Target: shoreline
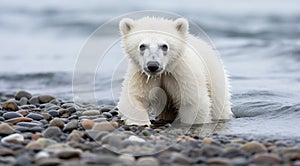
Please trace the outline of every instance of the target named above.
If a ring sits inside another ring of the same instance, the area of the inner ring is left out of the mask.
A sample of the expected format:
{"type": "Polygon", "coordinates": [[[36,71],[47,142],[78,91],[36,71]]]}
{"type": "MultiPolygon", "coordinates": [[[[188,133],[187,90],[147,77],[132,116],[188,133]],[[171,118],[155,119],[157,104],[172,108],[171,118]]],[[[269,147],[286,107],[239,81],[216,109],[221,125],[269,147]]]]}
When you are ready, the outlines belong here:
{"type": "Polygon", "coordinates": [[[187,130],[174,127],[170,124],[149,127],[143,126],[128,126],[123,124],[117,110],[113,105],[107,105],[97,106],[86,104],[75,104],[69,101],[59,100],[52,96],[48,95],[33,96],[29,93],[25,91],[20,91],[15,94],[8,95],[0,93],[0,164],[13,165],[95,165],[103,164],[108,165],[168,165],[172,164],[183,165],[191,165],[195,164],[206,165],[247,165],[251,164],[288,165],[300,165],[300,139],[268,136],[261,136],[237,134],[233,135],[226,133],[212,133],[207,136],[199,135],[198,129],[187,130]]]}

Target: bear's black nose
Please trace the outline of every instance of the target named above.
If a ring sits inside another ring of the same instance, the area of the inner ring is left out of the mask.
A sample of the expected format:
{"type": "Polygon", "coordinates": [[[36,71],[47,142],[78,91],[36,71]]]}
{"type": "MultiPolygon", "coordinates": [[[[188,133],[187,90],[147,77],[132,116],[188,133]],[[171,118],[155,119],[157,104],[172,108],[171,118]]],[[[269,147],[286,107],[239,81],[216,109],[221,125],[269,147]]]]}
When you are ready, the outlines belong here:
{"type": "Polygon", "coordinates": [[[151,72],[156,72],[159,68],[159,63],[155,61],[151,61],[153,62],[148,62],[147,65],[147,69],[151,72]]]}

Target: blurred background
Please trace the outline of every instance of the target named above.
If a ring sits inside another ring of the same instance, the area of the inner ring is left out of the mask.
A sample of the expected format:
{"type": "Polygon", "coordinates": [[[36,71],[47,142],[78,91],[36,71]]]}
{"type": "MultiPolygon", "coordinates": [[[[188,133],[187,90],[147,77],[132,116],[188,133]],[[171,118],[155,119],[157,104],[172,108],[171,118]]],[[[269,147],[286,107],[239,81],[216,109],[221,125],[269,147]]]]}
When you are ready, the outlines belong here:
{"type": "MultiPolygon", "coordinates": [[[[236,120],[232,122],[234,127],[231,129],[236,132],[249,131],[256,133],[267,133],[276,128],[278,132],[291,136],[299,135],[300,127],[298,120],[300,116],[300,84],[300,1],[294,0],[281,1],[265,0],[242,1],[238,0],[210,1],[193,0],[186,2],[170,0],[160,1],[119,1],[115,0],[105,1],[90,0],[86,1],[72,1],[62,0],[40,1],[28,0],[22,1],[0,0],[0,93],[13,93],[22,89],[27,90],[35,94],[49,94],[72,100],[72,73],[80,50],[92,32],[108,20],[125,13],[141,10],[159,10],[177,13],[199,25],[208,35],[219,52],[231,77],[233,97],[233,110],[236,120]],[[253,125],[253,117],[256,121],[253,125]]],[[[99,76],[97,81],[96,90],[100,101],[110,102],[111,98],[107,94],[111,84],[106,76],[99,76]]],[[[107,34],[104,38],[110,35],[110,29],[107,29],[107,34]]],[[[116,50],[115,53],[122,55],[121,50],[116,50]]]]}

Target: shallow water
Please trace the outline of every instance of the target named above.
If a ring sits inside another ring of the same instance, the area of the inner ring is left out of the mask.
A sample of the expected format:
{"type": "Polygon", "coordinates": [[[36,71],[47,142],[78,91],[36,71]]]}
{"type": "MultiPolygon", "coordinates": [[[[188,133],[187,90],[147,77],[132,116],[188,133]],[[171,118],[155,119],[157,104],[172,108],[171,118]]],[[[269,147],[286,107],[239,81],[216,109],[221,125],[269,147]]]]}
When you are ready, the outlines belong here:
{"type": "MultiPolygon", "coordinates": [[[[252,1],[247,4],[232,0],[217,5],[210,2],[202,2],[200,5],[198,1],[188,4],[180,4],[180,2],[166,1],[159,5],[148,3],[129,5],[129,3],[112,1],[106,4],[100,4],[96,1],[90,1],[84,5],[76,1],[71,4],[67,1],[36,2],[30,1],[15,3],[11,1],[5,0],[0,2],[0,42],[1,46],[0,61],[0,92],[8,93],[15,92],[21,89],[25,89],[35,94],[47,93],[67,99],[72,99],[72,71],[76,62],[77,55],[88,36],[98,27],[106,21],[120,14],[135,10],[153,9],[176,12],[192,20],[202,27],[210,37],[219,52],[230,75],[233,94],[232,98],[234,118],[228,124],[226,133],[294,137],[300,136],[300,46],[300,4],[296,1],[272,2],[268,0],[264,1],[252,1]]],[[[106,57],[105,66],[106,70],[97,71],[95,90],[95,96],[101,103],[113,103],[113,97],[117,97],[122,79],[120,74],[111,78],[112,71],[124,56],[118,42],[109,52],[106,57]]],[[[86,77],[82,76],[82,85],[87,84],[86,77]]],[[[108,28],[105,38],[110,36],[110,28],[108,28]]],[[[80,93],[90,93],[89,89],[80,93]]],[[[119,69],[122,73],[123,69],[119,69]]]]}

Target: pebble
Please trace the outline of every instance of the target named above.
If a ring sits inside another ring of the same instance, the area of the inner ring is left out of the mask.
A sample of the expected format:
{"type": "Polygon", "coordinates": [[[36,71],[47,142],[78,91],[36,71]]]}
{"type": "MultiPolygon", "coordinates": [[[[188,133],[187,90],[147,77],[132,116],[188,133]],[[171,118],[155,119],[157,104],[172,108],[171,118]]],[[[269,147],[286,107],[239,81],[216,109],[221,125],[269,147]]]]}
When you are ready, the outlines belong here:
{"type": "Polygon", "coordinates": [[[257,153],[266,152],[267,150],[264,145],[258,142],[254,141],[250,142],[249,142],[245,144],[242,147],[241,145],[241,150],[243,150],[250,153],[257,153]]]}
{"type": "Polygon", "coordinates": [[[250,162],[256,164],[271,165],[277,165],[281,163],[282,161],[280,157],[276,154],[258,154],[256,155],[252,158],[250,162]]]}
{"type": "Polygon", "coordinates": [[[24,136],[20,134],[16,133],[14,134],[12,134],[2,138],[1,141],[1,143],[5,143],[8,144],[12,143],[14,144],[18,144],[23,141],[24,141],[24,136]]]}
{"type": "Polygon", "coordinates": [[[14,129],[9,125],[6,123],[1,123],[0,126],[0,135],[9,135],[14,133],[14,129]]]}
{"type": "Polygon", "coordinates": [[[16,111],[19,113],[24,116],[28,115],[29,114],[28,110],[20,109],[22,110],[16,111]]]}
{"type": "Polygon", "coordinates": [[[26,105],[27,105],[28,101],[29,100],[25,97],[22,97],[20,100],[20,104],[21,106],[26,105]]]}
{"type": "Polygon", "coordinates": [[[39,166],[57,166],[61,165],[62,161],[60,159],[54,158],[43,158],[39,160],[38,159],[37,164],[39,166]]]}
{"type": "Polygon", "coordinates": [[[95,123],[92,129],[92,130],[101,131],[112,131],[116,129],[118,125],[118,123],[116,122],[110,121],[112,122],[104,121],[106,122],[95,123]]]}
{"type": "Polygon", "coordinates": [[[43,148],[45,148],[51,145],[53,145],[57,144],[57,142],[51,139],[45,138],[38,138],[40,139],[36,140],[36,144],[37,143],[41,144],[43,148]]]}
{"type": "Polygon", "coordinates": [[[18,117],[23,117],[23,115],[17,112],[7,112],[2,115],[4,118],[4,119],[8,120],[7,119],[17,118],[18,117]]]}
{"type": "Polygon", "coordinates": [[[72,120],[65,125],[63,129],[63,131],[71,131],[78,128],[78,120],[74,119],[72,120]]]}
{"type": "Polygon", "coordinates": [[[17,166],[31,166],[32,165],[31,160],[29,156],[25,154],[25,155],[18,156],[16,159],[16,161],[14,165],[17,166]]]}
{"type": "Polygon", "coordinates": [[[45,120],[49,121],[53,118],[52,117],[50,114],[46,113],[41,113],[41,114],[45,120]]]}
{"type": "Polygon", "coordinates": [[[205,144],[211,144],[213,141],[213,139],[211,138],[204,138],[202,142],[205,144]]]}
{"type": "Polygon", "coordinates": [[[170,161],[173,163],[182,164],[192,164],[196,163],[196,160],[193,159],[183,155],[183,154],[175,152],[173,152],[170,157],[170,161]]]}
{"type": "Polygon", "coordinates": [[[68,148],[66,149],[60,150],[60,151],[56,153],[57,157],[63,159],[79,158],[81,157],[81,151],[79,150],[68,148]]]}
{"type": "Polygon", "coordinates": [[[71,112],[69,110],[65,109],[59,109],[58,112],[60,117],[66,118],[70,116],[71,114],[71,112]]]}
{"type": "Polygon", "coordinates": [[[50,156],[51,155],[47,152],[45,151],[41,151],[39,152],[35,155],[35,159],[38,160],[39,160],[43,158],[49,158],[50,156]]]}
{"type": "Polygon", "coordinates": [[[230,161],[228,159],[224,158],[217,157],[213,157],[213,158],[208,159],[206,163],[209,165],[218,165],[219,166],[224,165],[225,166],[230,164],[230,161]]]}
{"type": "Polygon", "coordinates": [[[102,114],[105,118],[109,119],[112,118],[112,114],[108,112],[103,112],[102,114]]]}
{"type": "Polygon", "coordinates": [[[60,128],[61,129],[63,129],[65,124],[60,118],[55,118],[51,120],[49,124],[49,126],[56,126],[60,128]]]}
{"type": "Polygon", "coordinates": [[[53,117],[59,117],[59,114],[57,110],[49,110],[48,113],[53,117]]]}
{"type": "Polygon", "coordinates": [[[13,124],[16,124],[20,122],[30,122],[33,120],[31,118],[23,117],[16,117],[18,118],[13,118],[5,121],[13,124]]]}
{"type": "Polygon", "coordinates": [[[61,129],[59,127],[55,126],[51,126],[49,127],[45,130],[43,131],[42,136],[45,138],[51,138],[60,137],[62,134],[61,129]]]}
{"type": "Polygon", "coordinates": [[[35,97],[31,97],[29,100],[30,105],[31,104],[36,105],[40,104],[39,101],[38,97],[37,96],[33,96],[35,97]]]}
{"type": "Polygon", "coordinates": [[[45,118],[41,115],[36,113],[30,113],[25,117],[29,118],[39,121],[45,118]]]}
{"type": "Polygon", "coordinates": [[[18,100],[19,100],[24,97],[28,99],[29,99],[33,96],[28,92],[23,90],[19,91],[18,91],[15,96],[15,99],[18,100]]]}
{"type": "Polygon", "coordinates": [[[47,103],[56,98],[52,97],[54,96],[48,95],[41,95],[37,97],[39,98],[38,99],[40,103],[47,103]]]}
{"type": "MultiPolygon", "coordinates": [[[[121,154],[118,158],[126,163],[129,163],[127,162],[131,163],[135,162],[135,159],[133,155],[129,154],[128,154],[124,153],[126,154],[121,154]]],[[[133,165],[132,163],[131,165],[133,165]]]]}
{"type": "Polygon", "coordinates": [[[92,129],[94,125],[94,121],[89,119],[84,119],[83,121],[82,119],[81,126],[86,130],[92,129]]]}
{"type": "Polygon", "coordinates": [[[98,110],[89,110],[82,112],[82,115],[85,116],[95,116],[100,115],[100,111],[98,110]]]}
{"type": "Polygon", "coordinates": [[[17,125],[27,127],[34,127],[41,126],[41,124],[40,123],[32,122],[20,122],[18,123],[17,124],[17,125]]]}
{"type": "Polygon", "coordinates": [[[223,149],[222,148],[215,145],[211,145],[205,144],[200,148],[200,153],[202,156],[209,157],[215,157],[221,155],[223,153],[223,149]]]}
{"type": "Polygon", "coordinates": [[[141,157],[137,160],[136,164],[140,166],[159,166],[159,163],[157,159],[153,157],[141,157]]]}
{"type": "Polygon", "coordinates": [[[12,100],[9,100],[5,102],[2,106],[2,107],[4,110],[13,111],[17,111],[19,109],[17,104],[12,100]]]}
{"type": "Polygon", "coordinates": [[[69,141],[80,142],[81,136],[82,135],[80,131],[74,130],[68,135],[67,141],[68,140],[69,141]]]}
{"type": "Polygon", "coordinates": [[[145,140],[139,137],[132,135],[128,138],[129,141],[142,143],[147,142],[145,140]]]}
{"type": "Polygon", "coordinates": [[[86,161],[86,164],[101,165],[108,165],[117,164],[122,162],[123,161],[118,158],[114,156],[103,154],[104,155],[100,155],[95,158],[90,159],[86,161]]]}

